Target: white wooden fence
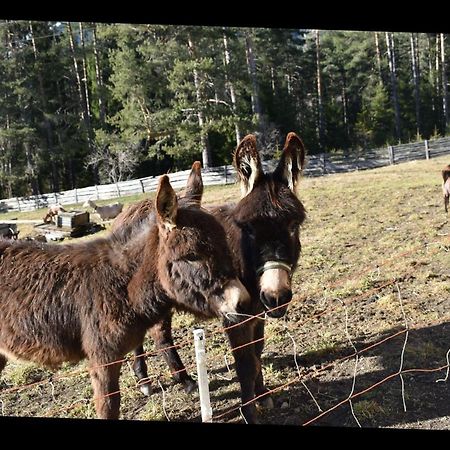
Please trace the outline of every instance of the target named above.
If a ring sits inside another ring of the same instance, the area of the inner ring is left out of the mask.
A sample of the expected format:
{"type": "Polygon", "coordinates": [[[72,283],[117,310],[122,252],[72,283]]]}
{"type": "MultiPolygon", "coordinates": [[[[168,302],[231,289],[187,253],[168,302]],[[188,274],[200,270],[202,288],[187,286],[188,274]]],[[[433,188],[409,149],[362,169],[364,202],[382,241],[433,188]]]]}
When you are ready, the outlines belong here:
{"type": "MultiPolygon", "coordinates": [[[[450,153],[450,137],[377,149],[366,150],[358,154],[346,155],[342,152],[338,153],[310,155],[307,159],[307,165],[304,172],[305,176],[318,176],[331,173],[345,172],[378,167],[414,160],[427,159],[450,153]]],[[[157,187],[160,175],[109,184],[92,186],[60,192],[27,197],[16,197],[0,200],[0,210],[7,211],[29,211],[57,203],[64,205],[82,203],[88,199],[97,200],[103,200],[155,191],[157,187]]],[[[232,165],[202,169],[202,178],[205,186],[230,184],[235,182],[235,171],[232,165]]],[[[184,187],[191,169],[168,174],[172,185],[175,189],[184,187]]],[[[274,168],[277,161],[263,161],[263,166],[266,170],[274,168]]]]}

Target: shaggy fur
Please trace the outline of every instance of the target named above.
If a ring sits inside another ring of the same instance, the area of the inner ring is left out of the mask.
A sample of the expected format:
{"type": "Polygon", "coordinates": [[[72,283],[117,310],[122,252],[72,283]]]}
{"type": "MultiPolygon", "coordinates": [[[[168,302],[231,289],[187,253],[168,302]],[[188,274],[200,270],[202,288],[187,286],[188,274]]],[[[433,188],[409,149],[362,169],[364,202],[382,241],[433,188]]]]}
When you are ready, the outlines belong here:
{"type": "Polygon", "coordinates": [[[248,302],[248,295],[237,279],[226,243],[224,230],[214,217],[199,209],[178,208],[175,194],[166,175],[160,179],[155,208],[150,212],[148,220],[125,232],[119,230],[108,237],[82,243],[60,245],[0,240],[0,371],[5,367],[7,357],[19,358],[55,368],[65,361],[75,362],[88,358],[98,418],[119,418],[119,394],[107,395],[119,391],[120,363],[104,365],[123,358],[126,353],[142,344],[147,329],[160,323],[173,308],[190,312],[202,318],[208,318],[236,312],[243,302],[248,302]],[[225,300],[228,283],[242,287],[238,298],[233,298],[232,305],[225,300]]]}

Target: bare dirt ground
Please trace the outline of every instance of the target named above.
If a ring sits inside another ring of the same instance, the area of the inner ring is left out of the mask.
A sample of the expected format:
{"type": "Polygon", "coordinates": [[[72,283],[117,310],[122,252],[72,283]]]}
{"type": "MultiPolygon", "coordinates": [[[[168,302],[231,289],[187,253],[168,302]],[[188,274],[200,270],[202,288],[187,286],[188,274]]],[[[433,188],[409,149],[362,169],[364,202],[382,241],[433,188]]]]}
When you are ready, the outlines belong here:
{"type": "MultiPolygon", "coordinates": [[[[446,379],[450,344],[450,231],[449,216],[445,214],[440,186],[440,168],[449,162],[442,157],[377,169],[315,178],[305,178],[300,182],[299,195],[308,212],[308,218],[301,231],[302,251],[298,269],[293,279],[294,299],[286,318],[266,321],[266,344],[263,360],[265,381],[273,391],[275,409],[259,409],[261,424],[444,430],[450,430],[450,380],[446,379]]],[[[94,418],[92,392],[84,364],[65,366],[55,374],[28,364],[14,362],[7,366],[0,381],[0,407],[5,416],[73,417],[94,418]]],[[[174,339],[181,345],[180,354],[190,373],[195,374],[192,328],[205,327],[212,407],[214,422],[243,423],[239,411],[239,390],[230,350],[217,322],[198,323],[190,316],[178,314],[174,322],[174,339]]],[[[159,354],[148,359],[154,394],[147,399],[139,392],[128,363],[123,366],[121,379],[122,399],[122,417],[128,419],[200,422],[198,393],[186,394],[181,387],[172,383],[169,372],[159,354]]],[[[204,204],[221,203],[238,198],[237,186],[206,189],[204,204]]],[[[150,340],[145,349],[153,349],[150,340]]]]}

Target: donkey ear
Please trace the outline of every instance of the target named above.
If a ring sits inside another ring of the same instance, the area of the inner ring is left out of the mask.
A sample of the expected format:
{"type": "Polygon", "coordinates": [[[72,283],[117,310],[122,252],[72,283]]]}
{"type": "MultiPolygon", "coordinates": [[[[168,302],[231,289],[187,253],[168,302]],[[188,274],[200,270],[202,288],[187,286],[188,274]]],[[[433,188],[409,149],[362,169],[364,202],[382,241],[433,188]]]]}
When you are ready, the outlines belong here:
{"type": "Polygon", "coordinates": [[[160,179],[156,196],[156,206],[158,218],[162,223],[164,227],[168,229],[169,231],[176,227],[177,205],[178,207],[176,194],[169,182],[169,178],[167,175],[163,175],[160,179]]]}
{"type": "Polygon", "coordinates": [[[287,135],[284,147],[283,152],[277,167],[274,172],[274,178],[285,183],[293,192],[303,169],[305,162],[305,148],[303,142],[296,133],[291,132],[287,135]]]}
{"type": "Polygon", "coordinates": [[[190,206],[196,207],[200,208],[204,188],[201,173],[201,165],[200,161],[195,161],[192,166],[190,174],[188,178],[185,190],[183,194],[183,199],[185,199],[190,206]]]}
{"type": "Polygon", "coordinates": [[[259,154],[256,143],[256,137],[250,134],[243,138],[239,144],[234,154],[233,160],[233,164],[237,172],[241,191],[241,197],[244,197],[250,193],[258,180],[263,176],[263,171],[259,154]]]}

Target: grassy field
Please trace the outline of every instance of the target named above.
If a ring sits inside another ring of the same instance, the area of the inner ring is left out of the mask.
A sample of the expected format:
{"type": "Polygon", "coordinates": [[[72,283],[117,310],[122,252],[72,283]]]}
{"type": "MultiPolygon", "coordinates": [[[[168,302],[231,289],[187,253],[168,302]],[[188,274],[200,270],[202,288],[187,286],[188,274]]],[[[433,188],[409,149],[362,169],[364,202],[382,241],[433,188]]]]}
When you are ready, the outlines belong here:
{"type": "MultiPolygon", "coordinates": [[[[286,318],[266,321],[266,344],[263,361],[266,383],[274,392],[275,410],[260,409],[261,422],[271,424],[351,426],[450,429],[450,382],[436,380],[445,378],[445,369],[433,370],[447,365],[446,354],[450,347],[450,235],[448,215],[444,211],[441,189],[440,168],[448,163],[448,156],[371,170],[303,179],[299,187],[299,196],[307,210],[308,217],[301,231],[302,252],[298,269],[293,278],[294,299],[286,318]]],[[[94,417],[91,387],[84,364],[63,367],[56,374],[26,363],[11,362],[4,371],[0,383],[0,406],[2,414],[12,416],[94,417]]],[[[121,380],[123,418],[145,420],[200,421],[198,393],[185,394],[180,386],[173,384],[162,358],[157,355],[149,358],[149,371],[155,393],[148,399],[138,391],[129,363],[123,365],[121,380]]],[[[239,388],[232,364],[232,356],[217,320],[201,324],[205,329],[212,405],[215,422],[239,422],[239,388]]],[[[184,343],[179,352],[189,371],[195,375],[195,366],[192,330],[200,324],[192,316],[177,314],[174,321],[174,335],[177,343],[184,343]]],[[[239,195],[237,186],[206,187],[203,206],[234,201],[239,195]]],[[[3,214],[0,218],[42,219],[44,209],[36,212],[3,214]]],[[[19,226],[21,238],[33,232],[31,226],[19,226]]],[[[142,197],[121,198],[127,205],[142,197]]],[[[149,340],[146,349],[153,348],[149,340]]]]}

